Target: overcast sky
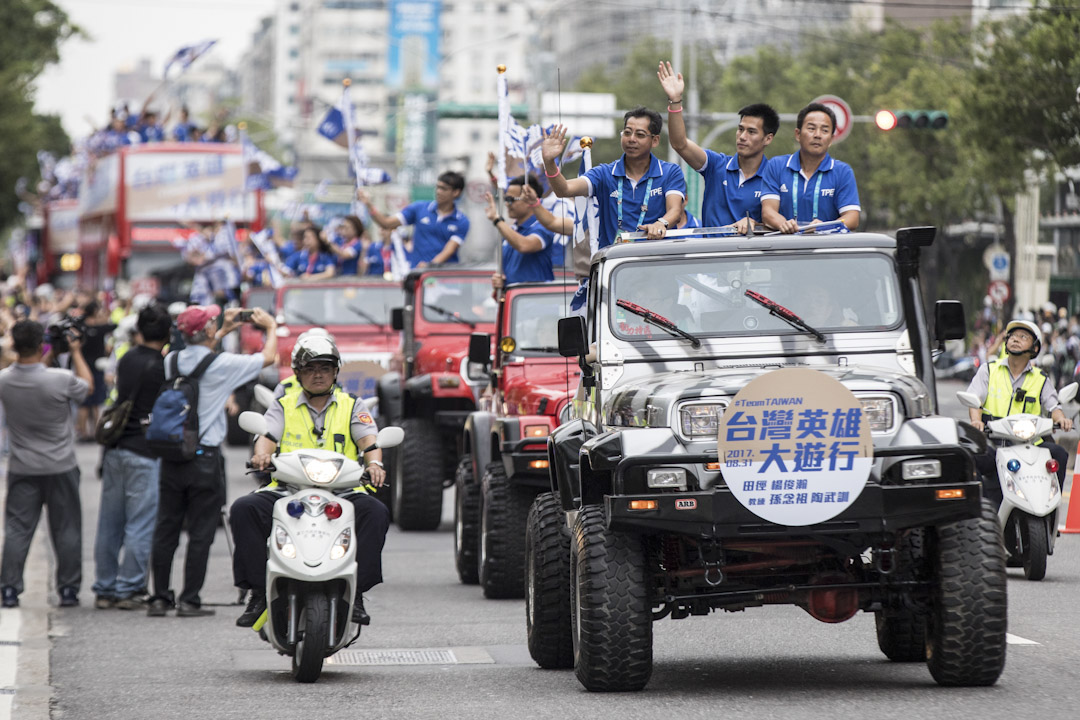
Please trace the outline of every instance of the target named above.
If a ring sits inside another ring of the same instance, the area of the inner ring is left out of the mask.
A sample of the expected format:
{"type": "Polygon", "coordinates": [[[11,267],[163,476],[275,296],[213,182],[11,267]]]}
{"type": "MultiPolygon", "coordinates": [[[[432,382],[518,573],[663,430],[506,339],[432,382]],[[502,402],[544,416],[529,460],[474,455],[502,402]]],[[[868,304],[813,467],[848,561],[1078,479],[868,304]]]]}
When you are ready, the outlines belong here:
{"type": "Polygon", "coordinates": [[[153,71],[160,74],[166,62],[180,47],[208,39],[219,40],[210,53],[233,66],[247,48],[260,18],[273,13],[276,0],[54,0],[89,36],[90,40],[72,39],[61,45],[61,63],[50,68],[37,79],[36,109],[41,113],[59,113],[70,136],[79,137],[89,134],[90,126],[84,118],[90,117],[99,125],[104,123],[112,102],[113,76],[117,69],[134,67],[140,58],[150,58],[153,71]]]}

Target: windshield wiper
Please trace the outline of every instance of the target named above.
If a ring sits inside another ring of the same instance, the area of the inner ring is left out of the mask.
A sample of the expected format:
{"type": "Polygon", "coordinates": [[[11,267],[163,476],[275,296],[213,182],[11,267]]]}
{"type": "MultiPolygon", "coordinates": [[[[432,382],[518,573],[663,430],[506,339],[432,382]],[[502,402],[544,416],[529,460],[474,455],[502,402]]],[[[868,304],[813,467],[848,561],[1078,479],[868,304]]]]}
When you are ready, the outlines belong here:
{"type": "Polygon", "coordinates": [[[762,306],[769,310],[770,314],[783,320],[793,327],[810,333],[823,345],[826,341],[825,336],[818,330],[807,324],[803,319],[793,312],[757,292],[747,289],[745,295],[762,306]]]}
{"type": "Polygon", "coordinates": [[[285,312],[300,322],[306,323],[311,325],[318,326],[322,324],[322,323],[307,315],[301,312],[293,310],[289,310],[285,312]]]}
{"type": "Polygon", "coordinates": [[[551,353],[558,353],[559,351],[558,347],[544,346],[539,347],[518,347],[514,349],[517,351],[546,352],[551,353]]]}
{"type": "Polygon", "coordinates": [[[680,328],[673,322],[665,317],[645,308],[623,299],[618,299],[616,305],[631,313],[640,316],[648,323],[656,326],[675,336],[681,337],[688,340],[695,349],[700,348],[701,342],[696,336],[680,328]]]}
{"type": "Polygon", "coordinates": [[[476,329],[476,324],[464,319],[457,313],[450,311],[438,306],[429,304],[425,304],[423,307],[434,311],[438,314],[451,320],[463,324],[467,325],[472,329],[476,329]]]}
{"type": "Polygon", "coordinates": [[[374,317],[363,310],[353,305],[346,305],[347,309],[374,325],[381,327],[385,327],[387,323],[378,321],[374,317]]]}

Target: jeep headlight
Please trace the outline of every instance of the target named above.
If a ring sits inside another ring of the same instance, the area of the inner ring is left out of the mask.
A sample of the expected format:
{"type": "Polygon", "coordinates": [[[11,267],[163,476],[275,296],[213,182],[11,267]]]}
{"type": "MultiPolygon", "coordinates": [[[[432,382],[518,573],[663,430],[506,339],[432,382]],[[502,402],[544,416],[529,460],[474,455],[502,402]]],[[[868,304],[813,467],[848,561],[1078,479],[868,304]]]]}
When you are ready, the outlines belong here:
{"type": "Polygon", "coordinates": [[[342,458],[326,460],[307,455],[301,455],[300,458],[303,469],[308,478],[312,483],[325,485],[334,481],[340,472],[343,462],[342,458]]]}
{"type": "Polygon", "coordinates": [[[896,401],[892,396],[857,396],[862,406],[863,414],[870,426],[871,433],[888,433],[893,429],[896,421],[896,401]]]}
{"type": "Polygon", "coordinates": [[[686,470],[681,468],[657,468],[647,470],[647,484],[649,488],[672,488],[682,490],[687,490],[687,479],[686,470]]]}
{"type": "Polygon", "coordinates": [[[679,425],[682,435],[686,438],[691,440],[705,438],[717,438],[719,429],[719,422],[728,403],[701,403],[685,405],[679,409],[679,425]]]}

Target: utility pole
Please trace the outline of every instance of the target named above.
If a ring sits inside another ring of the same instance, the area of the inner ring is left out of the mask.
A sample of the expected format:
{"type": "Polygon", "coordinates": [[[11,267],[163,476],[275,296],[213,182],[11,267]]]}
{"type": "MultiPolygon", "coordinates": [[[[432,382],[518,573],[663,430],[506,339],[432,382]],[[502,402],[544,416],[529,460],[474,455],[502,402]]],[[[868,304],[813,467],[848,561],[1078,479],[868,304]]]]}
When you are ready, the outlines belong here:
{"type": "MultiPolygon", "coordinates": [[[[672,61],[675,72],[680,72],[682,67],[683,10],[684,0],[676,0],[675,5],[675,16],[676,20],[673,35],[673,40],[672,61]]],[[[671,147],[669,142],[668,153],[668,162],[675,163],[679,163],[680,159],[675,150],[671,147]]]]}

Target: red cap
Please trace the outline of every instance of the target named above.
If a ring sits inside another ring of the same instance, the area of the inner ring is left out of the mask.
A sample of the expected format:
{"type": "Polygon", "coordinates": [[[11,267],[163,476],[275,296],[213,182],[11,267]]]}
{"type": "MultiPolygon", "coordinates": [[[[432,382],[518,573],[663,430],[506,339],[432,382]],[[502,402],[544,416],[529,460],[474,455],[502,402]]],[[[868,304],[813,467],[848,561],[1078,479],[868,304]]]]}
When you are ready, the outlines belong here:
{"type": "Polygon", "coordinates": [[[176,321],[177,326],[183,334],[190,336],[198,333],[204,329],[209,323],[220,315],[221,311],[220,307],[216,305],[209,306],[193,306],[189,307],[179,314],[176,321]]]}

